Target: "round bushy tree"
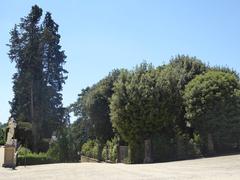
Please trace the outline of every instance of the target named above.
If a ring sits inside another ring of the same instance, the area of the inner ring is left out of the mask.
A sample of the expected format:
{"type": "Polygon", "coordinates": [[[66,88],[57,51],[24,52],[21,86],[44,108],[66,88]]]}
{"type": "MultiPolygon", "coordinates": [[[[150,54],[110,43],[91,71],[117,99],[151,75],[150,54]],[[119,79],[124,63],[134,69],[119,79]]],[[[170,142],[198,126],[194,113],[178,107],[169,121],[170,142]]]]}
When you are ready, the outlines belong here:
{"type": "Polygon", "coordinates": [[[204,143],[203,142],[204,147],[208,150],[208,154],[214,151],[221,151],[234,145],[234,143],[238,143],[240,135],[240,112],[239,89],[239,82],[235,75],[219,71],[210,71],[205,74],[198,76],[189,83],[186,87],[184,92],[184,96],[186,113],[186,117],[194,128],[200,135],[204,143]]]}
{"type": "Polygon", "coordinates": [[[168,98],[172,100],[171,101],[168,105],[172,112],[175,116],[175,123],[177,128],[182,132],[186,132],[187,128],[186,127],[186,119],[184,118],[185,112],[183,102],[183,93],[185,86],[186,85],[193,79],[198,75],[199,75],[205,72],[207,68],[204,63],[200,62],[202,61],[196,58],[197,57],[193,57],[182,55],[178,55],[170,60],[170,63],[162,70],[161,74],[162,75],[157,78],[159,78],[158,82],[160,85],[160,87],[164,87],[168,89],[168,98]]]}
{"type": "Polygon", "coordinates": [[[157,81],[160,71],[159,69],[156,70],[153,66],[145,63],[143,63],[132,71],[123,70],[120,74],[119,78],[114,87],[114,93],[111,99],[110,110],[111,108],[111,118],[113,126],[118,131],[120,135],[125,141],[129,143],[130,148],[131,152],[131,162],[139,162],[143,161],[138,157],[144,157],[140,154],[133,150],[138,150],[142,147],[135,147],[140,144],[145,140],[150,140],[152,135],[167,125],[172,116],[169,112],[169,108],[165,105],[169,102],[164,88],[159,85],[157,81]]]}

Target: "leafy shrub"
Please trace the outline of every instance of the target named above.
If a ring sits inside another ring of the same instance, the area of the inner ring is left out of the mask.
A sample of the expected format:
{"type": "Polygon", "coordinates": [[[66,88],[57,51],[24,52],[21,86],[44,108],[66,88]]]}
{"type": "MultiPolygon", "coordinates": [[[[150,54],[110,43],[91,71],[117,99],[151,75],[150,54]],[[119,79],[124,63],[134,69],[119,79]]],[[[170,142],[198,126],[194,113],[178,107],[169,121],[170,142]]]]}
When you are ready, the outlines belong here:
{"type": "MultiPolygon", "coordinates": [[[[48,150],[47,151],[48,156],[52,158],[54,161],[59,162],[75,162],[79,161],[79,157],[78,152],[72,137],[71,130],[69,127],[64,127],[60,129],[56,132],[56,137],[58,137],[54,140],[50,141],[50,145],[48,150]]],[[[47,148],[47,145],[48,139],[45,139],[45,144],[46,144],[45,148],[47,148]]],[[[44,142],[43,140],[42,142],[44,142]]]]}
{"type": "Polygon", "coordinates": [[[102,151],[102,159],[105,161],[110,160],[108,159],[107,150],[107,145],[105,145],[102,151]]]}
{"type": "Polygon", "coordinates": [[[112,162],[116,162],[117,158],[117,138],[113,138],[113,139],[110,140],[112,141],[107,141],[106,145],[104,147],[102,152],[102,156],[103,160],[108,161],[106,160],[110,160],[112,162]]]}
{"type": "Polygon", "coordinates": [[[23,155],[28,154],[32,153],[30,149],[24,147],[20,147],[18,150],[18,155],[21,156],[25,156],[23,155]]]}
{"type": "Polygon", "coordinates": [[[83,144],[81,153],[86,156],[92,158],[98,159],[99,144],[95,141],[97,140],[88,140],[87,142],[83,144]]]}
{"type": "Polygon", "coordinates": [[[4,138],[5,140],[4,135],[4,131],[1,127],[0,129],[0,145],[4,145],[5,143],[5,141],[4,138]]]}
{"type": "Polygon", "coordinates": [[[33,165],[44,164],[55,163],[55,162],[52,158],[47,155],[47,153],[35,153],[29,152],[25,155],[19,155],[17,159],[17,164],[21,166],[22,165],[33,165]]]}
{"type": "Polygon", "coordinates": [[[51,153],[43,153],[45,152],[35,153],[31,152],[31,150],[27,148],[23,147],[20,147],[20,149],[18,149],[18,153],[17,164],[20,165],[31,165],[44,164],[55,163],[59,162],[59,159],[55,158],[56,157],[52,155],[55,153],[49,154],[51,153]]]}
{"type": "Polygon", "coordinates": [[[47,157],[51,157],[55,162],[60,162],[60,149],[58,143],[52,143],[46,154],[49,156],[47,157]]]}

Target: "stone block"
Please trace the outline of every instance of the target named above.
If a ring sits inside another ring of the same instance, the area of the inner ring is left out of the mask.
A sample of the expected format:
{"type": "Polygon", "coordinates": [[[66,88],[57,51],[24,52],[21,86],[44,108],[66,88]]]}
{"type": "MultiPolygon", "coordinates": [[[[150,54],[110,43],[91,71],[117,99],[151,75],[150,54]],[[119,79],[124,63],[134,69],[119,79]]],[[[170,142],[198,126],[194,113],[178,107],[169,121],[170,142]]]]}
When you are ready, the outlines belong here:
{"type": "Polygon", "coordinates": [[[3,167],[6,167],[15,168],[16,164],[15,150],[15,146],[13,145],[5,145],[4,150],[4,162],[3,167]]]}

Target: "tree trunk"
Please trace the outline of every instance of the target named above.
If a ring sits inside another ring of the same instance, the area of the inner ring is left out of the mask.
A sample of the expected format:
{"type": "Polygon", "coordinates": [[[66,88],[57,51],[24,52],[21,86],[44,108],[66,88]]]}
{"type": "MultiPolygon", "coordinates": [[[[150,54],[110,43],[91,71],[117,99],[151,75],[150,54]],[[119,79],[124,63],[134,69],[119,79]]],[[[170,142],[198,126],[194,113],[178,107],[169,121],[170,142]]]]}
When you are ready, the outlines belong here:
{"type": "Polygon", "coordinates": [[[36,152],[37,150],[37,125],[35,121],[34,114],[34,102],[33,87],[33,81],[32,81],[30,93],[31,99],[31,108],[30,106],[31,116],[32,129],[33,141],[33,151],[36,152]]]}

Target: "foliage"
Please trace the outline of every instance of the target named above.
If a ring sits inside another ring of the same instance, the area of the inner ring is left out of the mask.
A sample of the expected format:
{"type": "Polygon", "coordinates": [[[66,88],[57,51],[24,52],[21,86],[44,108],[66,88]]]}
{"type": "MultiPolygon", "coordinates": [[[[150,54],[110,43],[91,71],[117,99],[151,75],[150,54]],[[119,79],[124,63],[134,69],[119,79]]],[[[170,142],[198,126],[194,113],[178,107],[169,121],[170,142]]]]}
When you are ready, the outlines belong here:
{"type": "Polygon", "coordinates": [[[33,152],[29,149],[22,146],[18,150],[17,165],[32,165],[45,164],[54,163],[58,162],[46,153],[35,153],[33,152]]]}
{"type": "Polygon", "coordinates": [[[26,165],[34,165],[45,164],[56,163],[56,161],[54,160],[45,153],[36,153],[28,152],[27,154],[23,155],[19,155],[17,161],[17,165],[21,166],[26,165]]]}
{"type": "Polygon", "coordinates": [[[187,85],[184,93],[184,97],[186,108],[186,116],[191,124],[200,135],[206,146],[208,133],[213,136],[213,141],[216,151],[221,151],[226,148],[230,145],[234,143],[238,143],[240,128],[240,104],[239,97],[236,92],[239,91],[239,82],[235,75],[219,71],[210,71],[205,74],[198,76],[194,79],[187,85]]]}
{"type": "Polygon", "coordinates": [[[4,145],[6,140],[6,135],[7,131],[6,133],[7,129],[7,123],[3,123],[3,125],[0,121],[0,145],[4,145]]]}
{"type": "Polygon", "coordinates": [[[0,121],[0,127],[1,129],[5,129],[7,127],[7,123],[3,123],[3,125],[0,121]]]}
{"type": "Polygon", "coordinates": [[[236,77],[239,81],[240,80],[239,75],[240,74],[233,69],[228,68],[230,67],[220,66],[215,66],[213,67],[209,67],[209,70],[214,71],[221,71],[222,72],[229,73],[235,76],[235,79],[236,77]]]}
{"type": "Polygon", "coordinates": [[[86,96],[90,89],[88,86],[87,88],[83,89],[82,90],[80,94],[78,94],[78,98],[76,102],[75,102],[69,106],[69,111],[74,113],[75,116],[77,116],[77,120],[72,123],[74,124],[71,124],[71,131],[73,138],[74,143],[76,147],[77,147],[80,151],[82,146],[89,138],[93,138],[93,132],[92,125],[87,114],[86,107],[86,96]]]}
{"type": "Polygon", "coordinates": [[[1,127],[0,130],[0,145],[4,145],[5,143],[5,138],[4,131],[1,127]]]}
{"type": "Polygon", "coordinates": [[[76,147],[77,151],[81,151],[81,148],[84,143],[89,139],[89,125],[90,127],[89,121],[79,119],[74,122],[73,123],[70,128],[71,128],[70,133],[71,133],[73,142],[75,147],[76,147]]]}
{"type": "MultiPolygon", "coordinates": [[[[133,71],[129,71],[123,70],[120,75],[118,81],[114,85],[114,93],[111,99],[110,110],[111,108],[111,113],[110,113],[113,126],[118,131],[120,135],[125,141],[129,143],[130,150],[130,154],[136,156],[136,154],[143,154],[142,151],[138,151],[142,148],[136,148],[142,144],[144,139],[149,139],[153,134],[166,128],[172,125],[174,120],[173,115],[169,107],[170,99],[164,97],[168,97],[168,90],[164,84],[159,83],[159,76],[161,76],[161,69],[155,69],[151,64],[143,63],[141,65],[136,67],[133,71]]],[[[135,158],[131,158],[131,162],[134,161],[135,158]]]]}
{"type": "Polygon", "coordinates": [[[83,144],[81,152],[82,156],[83,155],[91,158],[98,159],[99,155],[98,157],[99,151],[99,145],[96,140],[88,140],[87,142],[83,144]]]}
{"type": "Polygon", "coordinates": [[[60,152],[61,150],[58,143],[52,143],[49,148],[47,152],[48,157],[51,157],[54,161],[59,162],[60,162],[60,152]]]}
{"type": "Polygon", "coordinates": [[[108,161],[106,160],[110,160],[112,162],[116,162],[117,158],[117,138],[115,137],[113,138],[112,139],[107,141],[105,146],[104,147],[102,152],[102,156],[103,160],[108,161]]]}
{"type": "MultiPolygon", "coordinates": [[[[207,69],[206,65],[204,64],[198,59],[194,57],[191,57],[183,55],[179,55],[170,60],[170,64],[165,66],[165,67],[161,72],[160,76],[158,78],[158,83],[160,87],[158,88],[162,88],[166,89],[167,95],[164,97],[168,97],[169,101],[167,105],[169,110],[170,109],[173,116],[174,125],[176,126],[174,131],[186,132],[188,129],[186,126],[186,120],[184,116],[185,115],[184,102],[182,97],[185,86],[186,85],[193,79],[198,75],[204,73],[207,69]]],[[[174,132],[177,133],[179,132],[174,132]]]]}
{"type": "Polygon", "coordinates": [[[42,9],[35,5],[32,8],[30,13],[26,17],[22,18],[20,24],[15,26],[10,33],[11,37],[9,47],[9,57],[16,65],[17,72],[13,76],[13,87],[14,97],[11,103],[11,114],[17,122],[31,123],[31,136],[29,136],[30,131],[26,131],[20,128],[16,130],[21,132],[15,134],[22,144],[26,144],[35,151],[39,151],[38,145],[42,138],[50,138],[53,131],[63,124],[64,109],[62,103],[62,95],[60,92],[62,89],[62,84],[65,83],[67,71],[62,68],[66,57],[59,44],[60,40],[60,36],[58,33],[58,25],[51,19],[51,14],[47,12],[45,16],[44,20],[41,24],[42,9]]]}
{"type": "Polygon", "coordinates": [[[77,150],[73,142],[73,140],[69,128],[63,128],[59,130],[57,136],[57,141],[52,143],[50,146],[50,147],[47,152],[48,156],[55,160],[55,161],[64,162],[69,162],[78,161],[79,159],[77,152],[77,150]]]}
{"type": "Polygon", "coordinates": [[[121,135],[124,140],[128,142],[135,141],[141,138],[145,138],[151,135],[153,129],[158,129],[159,119],[161,120],[158,115],[159,108],[157,107],[159,106],[158,99],[159,101],[158,93],[156,93],[155,83],[155,73],[152,66],[144,63],[131,72],[124,70],[121,71],[118,81],[114,85],[114,93],[111,99],[110,107],[111,111],[110,113],[113,126],[121,135]]]}
{"type": "Polygon", "coordinates": [[[32,135],[32,123],[28,122],[20,121],[17,123],[17,127],[15,132],[15,136],[21,144],[27,147],[32,147],[33,142],[32,135]]]}
{"type": "Polygon", "coordinates": [[[33,152],[31,150],[27,148],[22,146],[22,148],[21,146],[18,150],[18,154],[19,156],[23,156],[27,154],[31,154],[33,152]]]}
{"type": "Polygon", "coordinates": [[[77,98],[76,102],[72,103],[69,107],[69,111],[74,113],[75,116],[79,118],[78,119],[84,120],[88,120],[88,118],[85,105],[86,104],[85,100],[86,102],[86,97],[90,89],[90,87],[86,87],[85,89],[82,89],[80,94],[78,94],[78,98],[77,98]]]}
{"type": "Polygon", "coordinates": [[[62,67],[66,63],[65,59],[66,59],[65,51],[61,50],[60,41],[60,36],[58,32],[59,25],[55,23],[52,18],[51,13],[47,12],[44,18],[42,25],[43,28],[41,34],[41,42],[40,46],[42,53],[43,73],[44,87],[43,91],[44,95],[44,103],[43,101],[44,106],[43,113],[44,117],[43,119],[41,132],[43,137],[51,137],[53,132],[56,131],[56,127],[62,127],[66,122],[64,117],[66,110],[63,106],[62,101],[62,96],[61,92],[63,88],[62,86],[67,78],[67,71],[62,67]]]}
{"type": "MultiPolygon", "coordinates": [[[[119,70],[114,70],[107,76],[99,82],[91,87],[88,87],[82,90],[78,97],[77,101],[70,105],[69,111],[75,113],[73,114],[79,118],[71,125],[71,133],[73,137],[73,142],[78,151],[81,150],[83,144],[87,142],[88,139],[97,139],[99,146],[99,154],[102,150],[103,146],[107,141],[113,137],[113,132],[112,125],[110,120],[109,111],[110,113],[109,106],[109,99],[112,95],[113,91],[113,84],[116,80],[119,74],[119,70]]],[[[98,159],[102,159],[99,156],[98,159]]]]}
{"type": "Polygon", "coordinates": [[[109,75],[99,82],[91,87],[86,97],[86,103],[85,105],[87,114],[92,125],[93,130],[93,134],[98,140],[101,144],[104,144],[105,142],[113,137],[113,132],[109,114],[110,113],[109,104],[109,97],[110,99],[113,93],[113,85],[117,78],[118,78],[119,72],[118,70],[113,70],[109,75]]]}
{"type": "Polygon", "coordinates": [[[78,117],[78,120],[72,124],[71,128],[72,134],[76,140],[77,149],[81,149],[84,155],[97,158],[101,152],[104,160],[108,159],[115,161],[115,146],[110,139],[114,136],[119,136],[120,142],[128,143],[129,149],[129,156],[128,162],[135,163],[142,163],[144,156],[144,140],[151,140],[152,144],[153,157],[155,162],[198,157],[204,152],[203,147],[208,144],[207,135],[210,132],[208,127],[213,131],[214,145],[218,150],[228,149],[230,147],[240,147],[239,140],[240,134],[239,127],[240,95],[238,74],[234,71],[226,68],[211,67],[207,66],[198,59],[194,57],[180,55],[171,59],[169,64],[154,68],[151,64],[143,63],[131,70],[120,69],[115,75],[113,73],[101,80],[91,87],[82,90],[77,101],[69,107],[78,117]],[[221,83],[211,79],[217,79],[214,74],[209,74],[213,69],[218,73],[224,73],[218,76],[224,78],[226,73],[234,79],[235,84],[224,85],[228,78],[221,83]],[[228,87],[233,90],[226,93],[218,92],[219,89],[228,87]],[[206,105],[205,112],[198,111],[206,105]],[[216,119],[209,124],[209,118],[216,119]],[[201,81],[197,80],[200,77],[205,77],[201,81]],[[212,109],[217,107],[218,110],[213,112],[212,109]],[[229,123],[223,123],[227,118],[229,123]],[[208,86],[203,87],[211,81],[208,86]],[[194,114],[202,114],[192,116],[194,114]]]}

